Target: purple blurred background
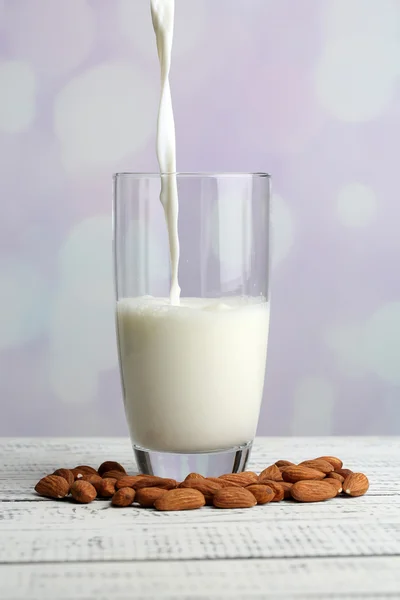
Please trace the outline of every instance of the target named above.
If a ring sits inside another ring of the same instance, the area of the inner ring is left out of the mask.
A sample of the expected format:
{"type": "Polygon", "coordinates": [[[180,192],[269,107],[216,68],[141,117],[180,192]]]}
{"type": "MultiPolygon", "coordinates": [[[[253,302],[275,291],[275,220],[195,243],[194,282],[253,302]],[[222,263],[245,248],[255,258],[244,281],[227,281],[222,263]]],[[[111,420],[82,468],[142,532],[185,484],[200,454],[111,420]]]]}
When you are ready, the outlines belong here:
{"type": "MultiPolygon", "coordinates": [[[[400,0],[176,0],[176,23],[171,82],[176,122],[179,171],[269,171],[273,177],[273,263],[271,332],[265,396],[259,434],[400,434],[400,280],[398,273],[400,247],[398,185],[400,146],[400,0]]],[[[156,171],[155,136],[159,75],[148,0],[0,0],[0,185],[3,211],[0,221],[0,345],[1,435],[114,435],[127,433],[121,398],[114,331],[111,256],[111,174],[116,171],[156,171]]]]}

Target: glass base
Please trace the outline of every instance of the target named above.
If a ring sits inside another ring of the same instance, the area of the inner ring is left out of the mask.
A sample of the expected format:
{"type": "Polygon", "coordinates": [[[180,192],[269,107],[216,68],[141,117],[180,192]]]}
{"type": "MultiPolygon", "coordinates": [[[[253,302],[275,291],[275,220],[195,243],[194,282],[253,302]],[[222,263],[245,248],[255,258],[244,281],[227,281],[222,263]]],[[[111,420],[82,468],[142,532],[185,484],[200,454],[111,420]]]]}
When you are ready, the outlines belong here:
{"type": "Polygon", "coordinates": [[[217,477],[223,474],[240,472],[245,470],[250,454],[252,446],[252,441],[242,446],[237,446],[230,449],[211,452],[191,453],[187,454],[162,452],[148,450],[138,446],[133,445],[134,452],[139,472],[144,474],[148,474],[175,479],[181,482],[190,472],[195,472],[207,477],[217,477]]]}

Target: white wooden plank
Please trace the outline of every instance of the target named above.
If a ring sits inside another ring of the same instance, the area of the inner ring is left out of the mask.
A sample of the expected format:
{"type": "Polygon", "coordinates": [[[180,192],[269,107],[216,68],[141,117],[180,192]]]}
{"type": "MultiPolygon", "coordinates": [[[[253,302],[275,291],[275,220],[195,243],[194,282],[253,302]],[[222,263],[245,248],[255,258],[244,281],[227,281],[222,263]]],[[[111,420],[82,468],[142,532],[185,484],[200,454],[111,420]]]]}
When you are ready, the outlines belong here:
{"type": "Polygon", "coordinates": [[[364,524],[370,522],[397,522],[400,518],[400,495],[391,497],[389,503],[386,496],[366,496],[359,498],[341,498],[322,503],[301,504],[290,502],[272,503],[266,506],[232,511],[205,507],[201,510],[188,512],[173,512],[166,514],[136,506],[121,509],[111,508],[110,501],[100,500],[87,505],[78,505],[70,501],[16,502],[4,502],[0,507],[0,529],[4,532],[33,530],[52,529],[62,530],[103,529],[139,525],[156,528],[161,523],[166,522],[175,526],[184,524],[199,525],[206,523],[262,522],[267,523],[279,521],[286,523],[308,521],[322,523],[334,520],[343,523],[350,521],[364,524]]]}
{"type": "Polygon", "coordinates": [[[209,600],[225,598],[274,600],[280,598],[329,600],[352,598],[375,599],[398,598],[400,587],[400,558],[367,558],[357,560],[347,559],[286,559],[268,560],[191,561],[148,563],[108,563],[100,564],[28,565],[21,569],[20,565],[0,567],[3,597],[9,600],[71,600],[110,600],[150,600],[179,600],[190,598],[209,600]]]}
{"type": "MultiPolygon", "coordinates": [[[[88,464],[96,466],[106,459],[117,459],[133,473],[136,469],[129,441],[125,438],[97,439],[89,438],[85,440],[0,440],[0,454],[4,459],[0,469],[0,500],[30,500],[39,499],[33,492],[33,488],[38,479],[61,466],[75,466],[79,464],[88,464]]],[[[302,439],[272,438],[257,438],[249,468],[258,471],[281,457],[298,461],[325,453],[338,454],[343,458],[349,468],[365,472],[370,478],[370,495],[387,495],[400,494],[400,438],[306,438],[302,439]]]]}
{"type": "MultiPolygon", "coordinates": [[[[71,466],[88,463],[94,466],[104,460],[118,460],[126,464],[127,468],[134,469],[135,465],[129,440],[122,438],[50,439],[14,439],[1,438],[0,443],[0,451],[2,458],[0,472],[4,475],[27,471],[27,466],[34,466],[43,470],[47,473],[61,466],[71,466]]],[[[323,454],[338,454],[352,469],[359,468],[359,464],[368,464],[374,467],[396,465],[396,459],[400,454],[400,438],[395,437],[379,438],[272,438],[257,438],[253,450],[251,462],[253,466],[263,467],[280,458],[285,458],[296,462],[323,454]]]]}
{"type": "Polygon", "coordinates": [[[38,479],[58,467],[85,464],[97,465],[108,458],[118,460],[132,471],[136,468],[128,439],[64,439],[0,440],[0,563],[0,579],[8,584],[6,599],[69,598],[154,598],[293,598],[389,598],[399,597],[400,515],[400,438],[265,438],[257,440],[249,467],[258,471],[281,457],[297,461],[324,454],[340,455],[350,468],[366,472],[371,482],[370,492],[364,497],[356,499],[340,499],[318,504],[276,504],[249,510],[221,511],[209,508],[185,513],[160,513],[137,508],[115,509],[100,501],[84,506],[38,498],[31,489],[38,479]]]}
{"type": "Polygon", "coordinates": [[[400,555],[400,520],[376,523],[372,521],[362,522],[295,521],[288,523],[277,521],[247,521],[203,523],[187,522],[177,526],[166,519],[160,520],[157,526],[146,526],[131,522],[122,527],[111,527],[107,529],[44,529],[40,531],[4,531],[2,538],[3,542],[0,548],[0,563],[5,563],[131,560],[172,560],[242,558],[314,557],[349,556],[400,555]]]}

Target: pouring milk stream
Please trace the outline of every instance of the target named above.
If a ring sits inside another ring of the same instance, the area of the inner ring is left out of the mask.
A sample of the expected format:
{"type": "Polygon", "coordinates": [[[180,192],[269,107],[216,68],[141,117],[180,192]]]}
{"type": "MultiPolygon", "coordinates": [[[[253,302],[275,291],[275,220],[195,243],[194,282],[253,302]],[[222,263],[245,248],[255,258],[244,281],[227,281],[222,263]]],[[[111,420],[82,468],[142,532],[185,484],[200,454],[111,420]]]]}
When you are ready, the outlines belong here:
{"type": "Polygon", "coordinates": [[[171,280],[170,299],[172,305],[179,305],[180,288],[178,282],[179,250],[178,223],[178,198],[176,174],[176,151],[175,128],[169,79],[174,23],[174,0],[151,0],[151,12],[156,41],[161,73],[161,88],[157,132],[157,155],[161,174],[166,174],[161,177],[161,190],[160,199],[164,209],[167,225],[170,250],[171,272],[171,280]]]}
{"type": "Polygon", "coordinates": [[[264,298],[243,297],[213,298],[180,298],[178,279],[179,248],[178,227],[178,204],[174,122],[169,81],[174,20],[174,0],[151,0],[151,12],[161,70],[161,91],[158,120],[157,141],[157,154],[162,178],[160,199],[164,209],[168,232],[171,267],[170,299],[149,297],[119,299],[117,306],[118,339],[123,380],[125,411],[132,438],[136,446],[146,450],[187,453],[225,449],[245,444],[254,438],[262,396],[266,358],[269,323],[269,305],[264,298]]]}

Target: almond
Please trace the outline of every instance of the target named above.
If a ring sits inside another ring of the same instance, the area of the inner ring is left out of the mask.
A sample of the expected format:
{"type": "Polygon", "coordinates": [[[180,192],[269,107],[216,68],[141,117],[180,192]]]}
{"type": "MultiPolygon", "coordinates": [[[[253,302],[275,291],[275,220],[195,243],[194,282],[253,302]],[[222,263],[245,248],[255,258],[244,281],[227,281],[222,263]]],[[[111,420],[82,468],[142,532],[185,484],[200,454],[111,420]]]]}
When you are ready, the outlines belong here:
{"type": "Polygon", "coordinates": [[[113,469],[102,474],[102,478],[113,478],[117,480],[121,479],[121,478],[127,476],[123,472],[119,470],[113,469]]]}
{"type": "Polygon", "coordinates": [[[213,501],[214,506],[218,508],[230,509],[241,508],[250,508],[256,505],[257,502],[255,497],[248,489],[240,487],[226,487],[228,488],[223,488],[217,491],[214,496],[213,501]]]}
{"type": "Polygon", "coordinates": [[[186,488],[179,488],[175,489],[171,489],[157,499],[154,504],[156,509],[162,511],[170,511],[187,510],[198,509],[205,505],[205,499],[203,494],[196,489],[186,488]]]}
{"type": "Polygon", "coordinates": [[[333,466],[336,471],[336,469],[340,469],[343,467],[343,463],[342,460],[336,457],[332,456],[322,456],[318,458],[315,460],[320,460],[320,459],[324,460],[328,462],[333,466]]]}
{"type": "Polygon", "coordinates": [[[153,507],[156,500],[161,496],[167,493],[167,490],[155,487],[144,488],[137,490],[135,498],[136,502],[143,507],[153,507]]]}
{"type": "Polygon", "coordinates": [[[327,500],[333,498],[338,494],[335,486],[324,481],[306,480],[295,482],[291,489],[291,494],[294,499],[300,502],[317,502],[327,500]]]}
{"type": "Polygon", "coordinates": [[[334,471],[334,468],[331,463],[322,459],[313,459],[315,460],[310,460],[304,461],[299,464],[299,466],[303,466],[318,470],[319,471],[326,474],[334,471]]]}
{"type": "Polygon", "coordinates": [[[40,480],[35,487],[35,491],[41,496],[56,499],[60,499],[65,497],[69,493],[70,489],[70,485],[67,480],[63,477],[56,475],[48,475],[40,480]]]}
{"type": "Polygon", "coordinates": [[[98,496],[104,498],[110,498],[114,495],[115,491],[115,487],[117,480],[114,478],[103,478],[102,483],[96,484],[94,486],[97,490],[98,496]]]}
{"type": "Polygon", "coordinates": [[[118,489],[127,487],[134,488],[136,484],[144,478],[144,477],[145,476],[141,475],[133,476],[125,475],[118,479],[115,486],[117,490],[118,489]]]}
{"type": "Polygon", "coordinates": [[[124,487],[126,488],[121,488],[117,491],[115,493],[112,498],[111,503],[113,506],[120,507],[126,507],[130,506],[133,502],[135,498],[135,490],[129,487],[124,487]]]}
{"type": "Polygon", "coordinates": [[[337,480],[342,483],[343,483],[344,479],[344,477],[338,473],[334,472],[330,472],[329,474],[328,472],[326,479],[330,479],[331,478],[337,480]]]}
{"type": "Polygon", "coordinates": [[[158,487],[164,489],[170,490],[176,488],[178,484],[176,480],[172,479],[152,476],[145,476],[135,483],[134,488],[138,490],[145,487],[158,487]]]}
{"type": "Polygon", "coordinates": [[[248,471],[248,472],[235,473],[225,474],[220,476],[219,479],[227,481],[231,483],[239,484],[239,485],[244,487],[252,483],[258,483],[258,477],[256,473],[248,471]]]}
{"type": "Polygon", "coordinates": [[[215,483],[219,483],[221,487],[244,487],[239,484],[240,483],[235,483],[231,481],[223,480],[225,479],[210,477],[206,477],[207,481],[211,481],[215,483]]]}
{"type": "Polygon", "coordinates": [[[322,472],[308,467],[300,466],[290,466],[283,469],[282,474],[283,480],[291,483],[295,483],[299,481],[308,480],[319,480],[324,478],[325,474],[322,472]]]}
{"type": "Polygon", "coordinates": [[[101,476],[109,471],[119,471],[123,473],[124,474],[126,474],[126,470],[124,468],[120,463],[113,461],[105,461],[99,466],[98,470],[98,474],[101,476]]]}
{"type": "Polygon", "coordinates": [[[218,479],[214,481],[210,481],[209,479],[204,478],[195,480],[197,479],[188,480],[186,479],[177,487],[182,488],[187,488],[198,489],[204,493],[202,490],[206,490],[206,493],[214,493],[217,489],[221,489],[222,487],[226,487],[223,482],[218,479]]]}
{"type": "Polygon", "coordinates": [[[341,493],[342,491],[342,484],[339,480],[332,478],[328,477],[323,480],[323,481],[328,483],[332,485],[336,488],[337,492],[337,495],[341,493]]]}
{"type": "Polygon", "coordinates": [[[281,481],[283,482],[276,482],[276,484],[283,488],[284,495],[284,499],[289,499],[291,498],[291,494],[290,491],[293,484],[289,482],[281,481]]]}
{"type": "Polygon", "coordinates": [[[346,477],[343,483],[343,490],[345,494],[350,496],[357,497],[365,494],[369,487],[369,482],[367,477],[362,473],[352,473],[346,477]]]}
{"type": "Polygon", "coordinates": [[[81,479],[83,479],[83,477],[84,473],[80,470],[72,469],[70,469],[74,476],[74,481],[81,479]]]}
{"type": "Polygon", "coordinates": [[[91,474],[89,475],[85,475],[83,478],[84,481],[87,481],[93,485],[97,491],[103,480],[98,474],[91,474]]]}
{"type": "Polygon", "coordinates": [[[273,500],[275,495],[275,491],[267,485],[257,484],[251,484],[245,488],[252,493],[256,500],[258,505],[266,504],[273,500]]]}
{"type": "Polygon", "coordinates": [[[104,481],[100,476],[92,475],[85,477],[81,480],[78,481],[87,481],[92,484],[95,489],[96,489],[97,495],[101,497],[99,493],[102,489],[104,485],[103,481],[104,481]]]}
{"type": "Polygon", "coordinates": [[[194,481],[202,480],[206,479],[201,475],[193,472],[188,474],[185,479],[182,483],[194,481]]]}
{"type": "Polygon", "coordinates": [[[291,486],[293,484],[288,484],[282,481],[281,482],[277,482],[270,480],[263,480],[263,484],[261,485],[266,485],[271,488],[274,492],[274,498],[270,501],[274,502],[278,502],[282,500],[286,497],[286,492],[284,486],[285,485],[289,485],[291,486]]]}
{"type": "Polygon", "coordinates": [[[95,487],[87,481],[81,480],[76,480],[72,486],[70,491],[72,496],[77,502],[82,503],[90,503],[96,498],[97,494],[95,487]]]}
{"type": "Polygon", "coordinates": [[[258,478],[258,482],[261,483],[265,480],[280,481],[282,481],[282,474],[280,469],[275,464],[268,467],[261,472],[258,478]]]}
{"type": "Polygon", "coordinates": [[[204,496],[207,504],[212,504],[213,497],[215,493],[218,489],[222,489],[222,485],[218,483],[206,480],[205,478],[201,479],[193,479],[187,482],[186,480],[179,485],[180,488],[187,488],[196,489],[201,492],[204,496]]]}
{"type": "Polygon", "coordinates": [[[74,475],[71,470],[62,468],[61,469],[57,469],[53,474],[54,475],[62,477],[67,480],[70,486],[71,486],[75,480],[74,475]]]}
{"type": "Polygon", "coordinates": [[[288,466],[292,466],[296,464],[290,461],[284,460],[279,460],[274,464],[279,468],[288,466]]]}
{"type": "Polygon", "coordinates": [[[84,475],[94,474],[98,474],[96,470],[93,468],[89,466],[85,465],[80,465],[70,470],[74,473],[75,480],[80,479],[82,479],[84,475]]]}
{"type": "Polygon", "coordinates": [[[347,476],[353,473],[354,472],[348,469],[344,469],[342,468],[340,469],[335,469],[335,473],[339,474],[344,477],[345,480],[347,476]]]}

